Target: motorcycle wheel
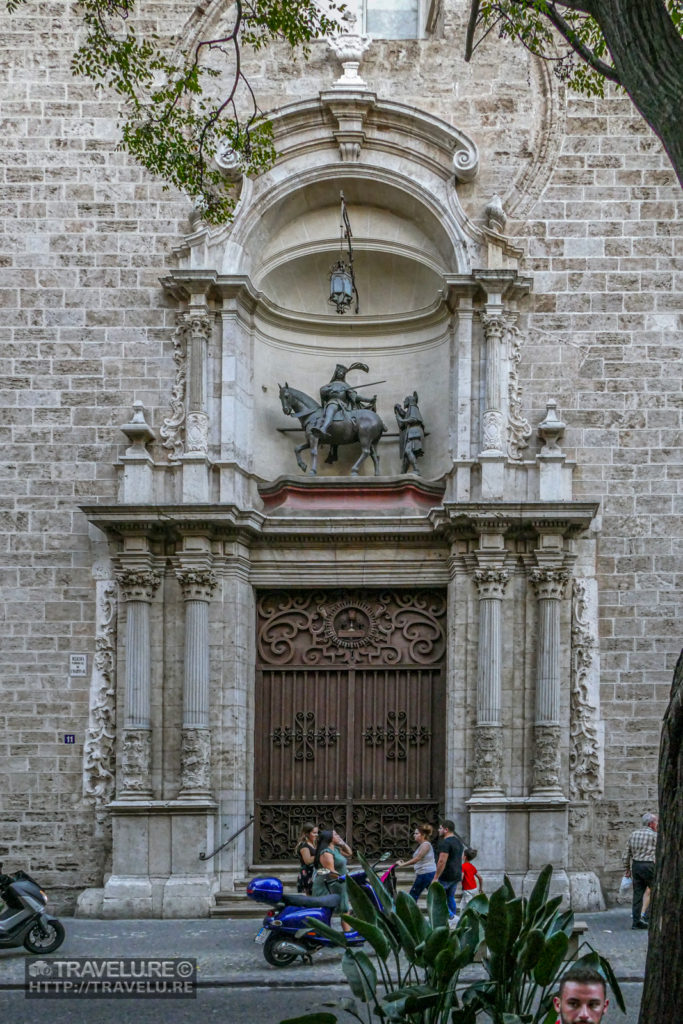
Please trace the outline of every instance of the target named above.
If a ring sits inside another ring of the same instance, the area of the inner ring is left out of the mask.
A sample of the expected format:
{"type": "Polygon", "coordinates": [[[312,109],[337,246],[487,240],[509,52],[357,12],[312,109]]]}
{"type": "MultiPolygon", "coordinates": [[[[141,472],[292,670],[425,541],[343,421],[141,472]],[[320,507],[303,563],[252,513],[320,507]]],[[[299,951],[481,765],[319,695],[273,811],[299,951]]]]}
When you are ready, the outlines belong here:
{"type": "Polygon", "coordinates": [[[29,952],[41,955],[53,952],[61,946],[65,937],[65,929],[59,921],[48,921],[44,927],[38,921],[33,925],[25,937],[23,944],[29,952]]]}
{"type": "Polygon", "coordinates": [[[271,966],[278,967],[283,967],[290,966],[297,958],[297,954],[290,951],[284,948],[285,942],[278,934],[270,934],[267,938],[263,948],[264,957],[271,966]]]}

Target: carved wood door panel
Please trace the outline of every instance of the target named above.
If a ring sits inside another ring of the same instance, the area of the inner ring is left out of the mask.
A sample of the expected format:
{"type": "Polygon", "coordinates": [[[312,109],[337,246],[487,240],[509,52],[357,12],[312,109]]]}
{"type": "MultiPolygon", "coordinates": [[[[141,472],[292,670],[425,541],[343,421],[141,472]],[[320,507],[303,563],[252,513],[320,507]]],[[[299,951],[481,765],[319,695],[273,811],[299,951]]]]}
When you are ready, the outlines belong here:
{"type": "Polygon", "coordinates": [[[255,862],[291,859],[301,823],[308,820],[343,831],[353,844],[371,856],[386,848],[403,855],[412,847],[411,826],[418,819],[435,820],[442,802],[445,748],[444,712],[445,597],[437,592],[299,592],[262,594],[258,601],[255,794],[256,800],[255,862]]]}

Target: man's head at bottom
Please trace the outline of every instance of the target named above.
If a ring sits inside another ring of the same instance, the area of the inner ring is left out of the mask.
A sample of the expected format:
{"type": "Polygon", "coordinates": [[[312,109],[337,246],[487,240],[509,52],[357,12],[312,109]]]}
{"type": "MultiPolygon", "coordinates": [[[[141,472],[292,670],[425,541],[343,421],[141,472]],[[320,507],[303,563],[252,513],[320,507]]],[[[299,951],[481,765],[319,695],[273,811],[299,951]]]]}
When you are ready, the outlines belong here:
{"type": "Polygon", "coordinates": [[[568,970],[562,978],[558,995],[554,999],[554,1006],[559,1015],[560,1024],[599,1024],[609,1004],[606,995],[606,987],[604,977],[594,968],[577,966],[568,970]]]}

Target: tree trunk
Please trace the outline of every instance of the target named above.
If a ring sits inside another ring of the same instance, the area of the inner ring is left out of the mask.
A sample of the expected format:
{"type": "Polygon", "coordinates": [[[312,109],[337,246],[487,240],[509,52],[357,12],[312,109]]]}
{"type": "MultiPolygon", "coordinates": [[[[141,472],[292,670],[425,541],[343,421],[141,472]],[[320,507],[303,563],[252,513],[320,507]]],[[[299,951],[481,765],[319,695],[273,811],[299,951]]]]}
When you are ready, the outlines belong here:
{"type": "Polygon", "coordinates": [[[655,876],[650,913],[650,926],[645,981],[638,1024],[667,1024],[680,1019],[683,1005],[683,919],[681,912],[681,894],[683,890],[683,650],[675,669],[669,705],[664,715],[659,762],[659,802],[660,822],[657,846],[655,876]]]}
{"type": "Polygon", "coordinates": [[[602,31],[621,83],[638,110],[661,140],[682,185],[683,181],[683,132],[681,128],[681,112],[683,108],[683,40],[667,12],[663,0],[588,0],[584,8],[590,10],[602,31]]]}

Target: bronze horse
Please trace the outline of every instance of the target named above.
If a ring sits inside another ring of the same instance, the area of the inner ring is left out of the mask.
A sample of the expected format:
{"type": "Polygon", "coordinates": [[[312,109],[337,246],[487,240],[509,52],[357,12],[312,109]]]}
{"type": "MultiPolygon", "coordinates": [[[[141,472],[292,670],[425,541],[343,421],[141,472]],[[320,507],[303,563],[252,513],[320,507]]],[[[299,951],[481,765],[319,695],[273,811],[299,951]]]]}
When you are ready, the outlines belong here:
{"type": "MultiPolygon", "coordinates": [[[[373,461],[375,475],[379,475],[379,456],[377,452],[377,443],[387,428],[378,414],[369,409],[354,409],[346,414],[344,419],[335,419],[329,427],[330,451],[326,461],[330,463],[336,461],[336,446],[357,443],[361,445],[361,455],[351,468],[352,476],[358,475],[361,466],[369,455],[373,461]]],[[[303,472],[307,471],[307,466],[300,453],[308,448],[311,453],[311,475],[317,475],[318,444],[323,442],[311,431],[313,426],[319,427],[323,419],[323,409],[315,400],[305,393],[289,387],[286,381],[284,386],[278,385],[283,412],[298,418],[307,440],[295,448],[297,463],[303,472]]]]}

